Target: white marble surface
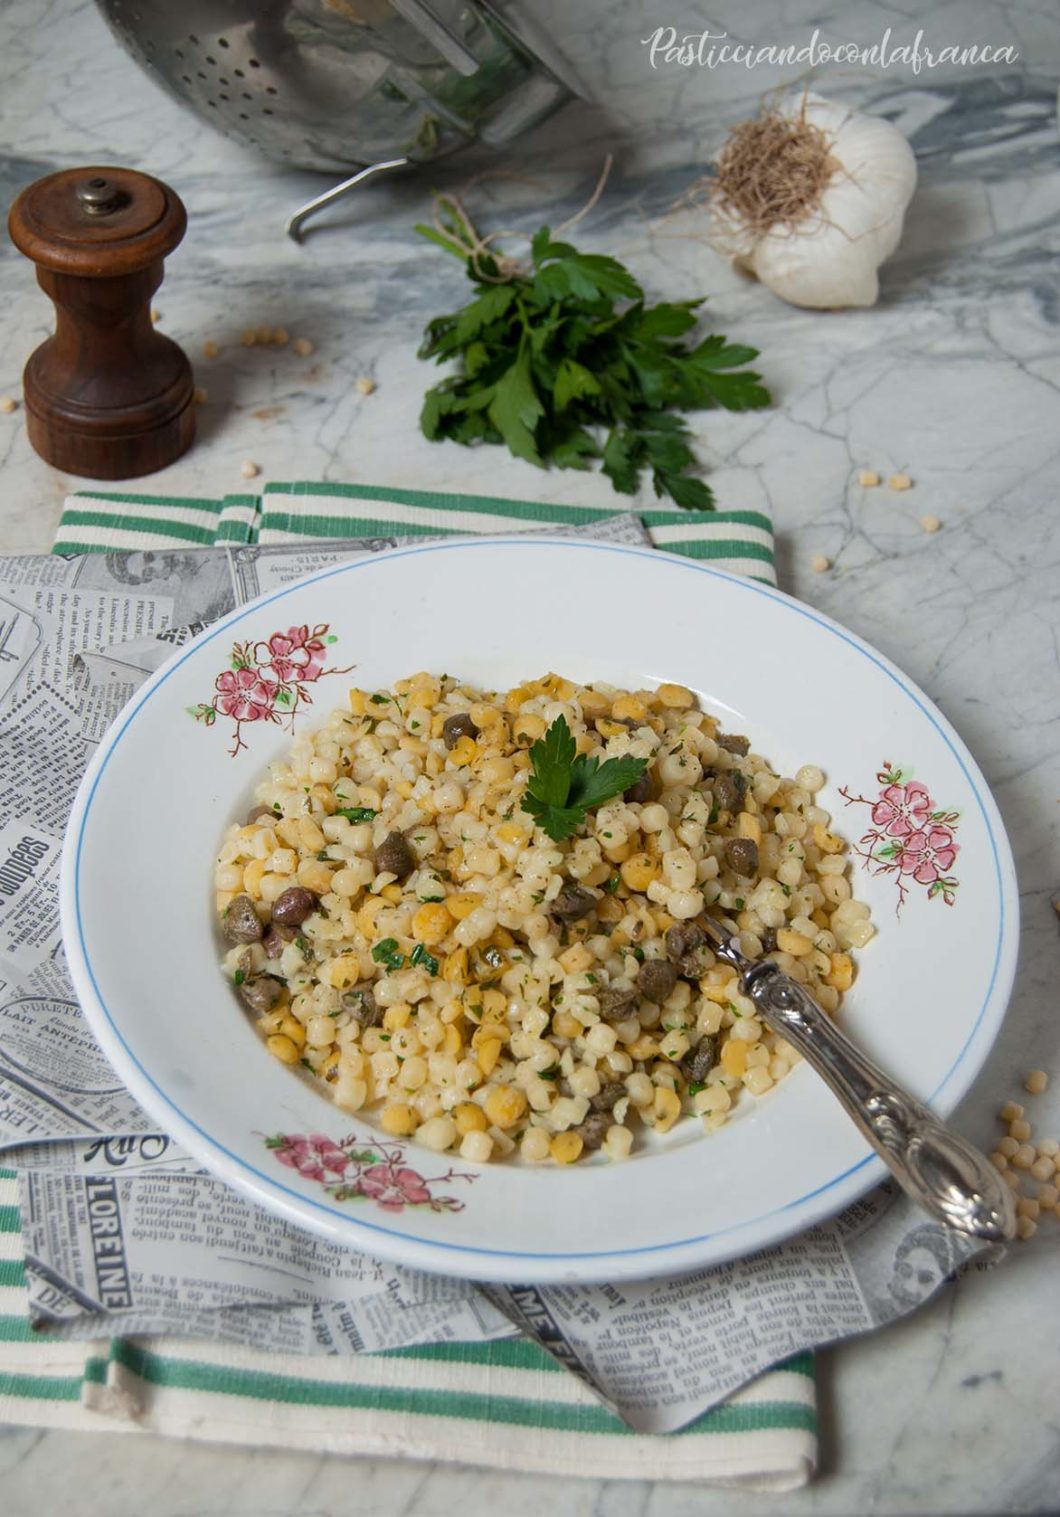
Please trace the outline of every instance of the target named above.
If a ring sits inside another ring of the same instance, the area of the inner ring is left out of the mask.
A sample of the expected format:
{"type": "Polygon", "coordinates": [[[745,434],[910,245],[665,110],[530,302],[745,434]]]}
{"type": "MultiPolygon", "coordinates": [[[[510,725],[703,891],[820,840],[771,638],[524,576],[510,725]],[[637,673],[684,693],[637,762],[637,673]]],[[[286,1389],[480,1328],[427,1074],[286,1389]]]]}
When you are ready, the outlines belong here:
{"type": "MultiPolygon", "coordinates": [[[[1022,61],[1003,75],[828,72],[817,86],[895,118],[913,138],[922,181],[876,310],[844,314],[798,313],[735,279],[695,236],[697,221],[661,219],[720,137],[776,79],[767,71],[651,72],[639,40],[657,24],[708,25],[703,4],[538,0],[536,11],[558,19],[597,106],[542,130],[512,160],[539,185],[492,184],[484,216],[562,219],[586,196],[606,146],[617,144],[618,168],[581,241],[628,257],[654,296],[708,295],[720,329],[759,346],[776,407],[751,417],[699,417],[700,452],[723,505],[766,507],[777,521],[783,583],[874,641],[927,689],[960,729],[992,783],[1015,846],[1024,910],[1024,955],[1012,1007],[991,1062],[959,1114],[966,1131],[988,1141],[994,1110],[1033,1065],[1060,1072],[1056,1002],[1058,849],[1058,538],[1055,499],[1060,468],[1060,329],[1056,283],[1060,170],[1056,116],[1060,15],[1054,5],[955,0],[948,4],[772,0],[751,8],[726,0],[711,9],[711,27],[763,41],[804,42],[811,31],[871,43],[888,24],[906,40],[923,24],[931,41],[1015,44],[1022,61]],[[908,469],[917,484],[907,495],[857,488],[857,467],[908,469]],[[808,571],[816,551],[836,561],[827,577],[808,571]],[[925,512],[944,522],[936,537],[919,530],[925,512]]],[[[284,214],[317,184],[309,175],[281,176],[177,110],[111,42],[90,4],[64,0],[9,0],[0,12],[1,186],[8,195],[42,173],[78,162],[127,162],[166,177],[186,199],[192,225],[157,300],[165,329],[187,346],[208,394],[195,450],[150,483],[161,491],[216,494],[241,487],[240,461],[251,458],[273,477],[342,479],[592,501],[611,498],[595,477],[541,473],[497,453],[431,446],[417,436],[416,413],[429,372],[413,355],[424,319],[462,298],[459,272],[408,235],[432,184],[462,182],[461,165],[369,192],[298,249],[282,238],[284,214]],[[242,328],[280,322],[317,343],[312,358],[237,346],[242,328]],[[353,388],[367,374],[379,385],[369,398],[353,388]],[[212,363],[200,357],[207,338],[223,347],[212,363]]],[[[386,1461],[349,1462],[83,1434],[7,1430],[0,1439],[4,1513],[219,1514],[532,1513],[549,1504],[578,1517],[683,1517],[687,1513],[1042,1513],[1060,1504],[1056,1268],[1060,1224],[1049,1222],[997,1272],[972,1277],[890,1332],[821,1355],[822,1475],[808,1491],[787,1498],[741,1497],[658,1481],[574,1483],[386,1461]]],[[[29,451],[18,415],[0,417],[0,550],[45,550],[69,484],[29,451]]],[[[17,394],[21,363],[50,327],[29,266],[9,249],[0,262],[0,392],[17,394]]],[[[1060,1131],[1060,1079],[1034,1106],[1040,1135],[1060,1131]]]]}

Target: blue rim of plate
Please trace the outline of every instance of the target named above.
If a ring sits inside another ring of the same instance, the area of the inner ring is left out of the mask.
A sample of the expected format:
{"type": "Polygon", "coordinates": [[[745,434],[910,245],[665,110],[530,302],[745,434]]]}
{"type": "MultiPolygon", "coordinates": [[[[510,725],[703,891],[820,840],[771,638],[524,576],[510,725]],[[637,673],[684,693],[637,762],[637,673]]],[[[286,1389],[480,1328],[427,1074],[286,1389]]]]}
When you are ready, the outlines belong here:
{"type": "MultiPolygon", "coordinates": [[[[307,586],[368,567],[379,561],[486,546],[549,547],[636,557],[713,577],[780,604],[843,641],[885,674],[918,709],[946,744],[972,791],[989,839],[999,903],[996,943],[989,982],[975,1019],[953,1063],[926,1100],[931,1104],[956,1075],[993,999],[1008,932],[1002,852],[984,793],[990,792],[963,742],[921,690],[892,664],[854,634],[785,593],[765,583],[662,550],[537,535],[530,537],[506,535],[457,539],[386,551],[308,575],[239,607],[197,637],[156,671],[118,719],[80,786],[70,821],[80,812],[72,866],[72,887],[77,947],[98,1008],[112,1036],[164,1109],[187,1131],[194,1132],[208,1150],[225,1156],[242,1174],[254,1177],[267,1192],[279,1193],[354,1228],[388,1236],[422,1250],[532,1262],[621,1259],[640,1255],[677,1253],[734,1232],[752,1229],[823,1197],[864,1170],[885,1174],[883,1162],[873,1153],[811,1191],[771,1211],[721,1229],[639,1248],[580,1252],[546,1253],[491,1249],[412,1234],[365,1221],[284,1184],[225,1147],[183,1111],[143,1067],[116,1024],[99,989],[84,937],[81,913],[80,872],[85,829],[98,786],[125,733],[144,707],[188,659],[237,621],[307,586]]],[[[1006,996],[996,1021],[1000,1027],[1016,967],[1013,953],[1006,996]]],[[[807,1227],[829,1212],[819,1206],[804,1219],[807,1227]]],[[[1010,849],[1002,829],[1008,874],[1014,876],[1010,849]]],[[[976,1075],[974,1070],[954,1096],[955,1105],[976,1075]]]]}

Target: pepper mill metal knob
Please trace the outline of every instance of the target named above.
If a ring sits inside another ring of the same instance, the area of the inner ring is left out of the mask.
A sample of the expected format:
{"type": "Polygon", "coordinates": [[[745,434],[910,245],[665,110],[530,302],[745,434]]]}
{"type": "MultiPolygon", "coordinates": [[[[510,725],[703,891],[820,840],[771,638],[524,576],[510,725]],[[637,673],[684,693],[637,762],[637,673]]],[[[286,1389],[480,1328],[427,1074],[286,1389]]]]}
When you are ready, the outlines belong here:
{"type": "Polygon", "coordinates": [[[194,387],[191,367],[180,346],[153,328],[149,304],[163,277],[163,258],[180,243],[186,228],[186,211],[175,191],[152,177],[123,168],[90,167],[62,171],[36,181],[19,194],[9,214],[9,233],[16,247],[36,264],[38,283],[56,306],[56,331],[29,358],[23,378],[27,431],[33,447],[47,461],[65,472],[101,479],[122,479],[151,473],[173,462],[189,448],[194,434],[194,387]]]}

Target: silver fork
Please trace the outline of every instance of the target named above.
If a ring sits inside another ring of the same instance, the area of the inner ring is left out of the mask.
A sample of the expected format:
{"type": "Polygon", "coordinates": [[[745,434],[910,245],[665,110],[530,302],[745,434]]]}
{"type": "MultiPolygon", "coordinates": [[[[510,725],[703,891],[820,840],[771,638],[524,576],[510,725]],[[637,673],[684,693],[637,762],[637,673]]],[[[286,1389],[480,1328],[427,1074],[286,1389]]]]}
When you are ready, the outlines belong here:
{"type": "Polygon", "coordinates": [[[750,960],[740,950],[738,937],[708,915],[697,919],[709,935],[715,954],[738,970],[742,992],[753,1002],[763,1022],[797,1048],[825,1082],[907,1193],[938,1221],[959,1232],[995,1243],[1013,1238],[1015,1231],[1015,1209],[1011,1191],[985,1155],[947,1126],[862,1053],[831,1020],[804,987],[768,959],[750,960]]]}

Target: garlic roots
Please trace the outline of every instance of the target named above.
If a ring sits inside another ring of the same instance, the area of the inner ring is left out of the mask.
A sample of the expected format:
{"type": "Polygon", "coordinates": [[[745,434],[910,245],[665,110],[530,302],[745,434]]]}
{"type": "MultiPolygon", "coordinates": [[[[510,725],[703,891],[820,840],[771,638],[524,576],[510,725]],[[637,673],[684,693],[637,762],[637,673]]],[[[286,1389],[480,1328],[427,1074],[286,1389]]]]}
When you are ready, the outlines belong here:
{"type": "Polygon", "coordinates": [[[875,304],[879,294],[878,267],[893,253],[901,237],[904,214],[916,186],[916,160],[903,134],[889,122],[836,105],[809,93],[793,99],[734,130],[720,156],[711,195],[711,241],[743,271],[753,275],[782,300],[804,308],[866,307],[875,304]]]}

